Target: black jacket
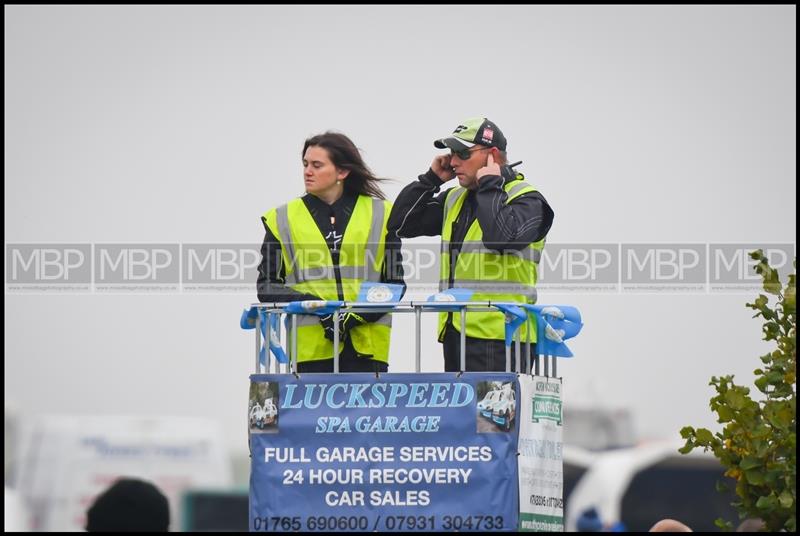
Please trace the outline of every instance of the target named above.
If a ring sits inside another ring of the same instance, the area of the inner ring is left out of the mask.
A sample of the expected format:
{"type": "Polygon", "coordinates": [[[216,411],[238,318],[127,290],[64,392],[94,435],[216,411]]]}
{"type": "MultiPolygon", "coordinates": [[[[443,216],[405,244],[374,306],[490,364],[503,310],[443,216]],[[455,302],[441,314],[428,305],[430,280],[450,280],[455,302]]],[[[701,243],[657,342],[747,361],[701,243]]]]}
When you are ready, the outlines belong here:
{"type": "MultiPolygon", "coordinates": [[[[524,177],[520,174],[513,176],[514,171],[506,167],[502,175],[487,175],[480,179],[477,189],[469,191],[452,236],[452,242],[462,242],[472,222],[477,218],[483,232],[483,241],[487,248],[502,252],[506,250],[519,250],[545,237],[553,223],[553,210],[539,191],[522,194],[506,206],[508,195],[502,187],[509,181],[524,177]]],[[[401,238],[411,238],[417,236],[436,236],[442,234],[442,221],[444,217],[444,201],[447,196],[449,189],[434,197],[440,190],[442,182],[430,168],[427,173],[419,176],[419,180],[406,186],[397,198],[389,218],[389,234],[401,238]]]]}
{"type": "MultiPolygon", "coordinates": [[[[506,205],[508,197],[503,188],[507,181],[517,180],[523,176],[504,166],[501,176],[488,175],[481,178],[477,189],[469,191],[453,229],[450,242],[451,263],[454,263],[470,225],[477,218],[482,228],[484,246],[499,253],[511,250],[517,251],[545,237],[551,228],[554,216],[553,211],[540,191],[524,193],[506,205]]],[[[394,204],[388,223],[388,235],[399,239],[412,237],[441,235],[445,200],[450,189],[437,195],[443,183],[430,168],[427,173],[419,176],[419,180],[408,185],[402,190],[394,204]]],[[[451,268],[450,273],[452,279],[453,272],[451,268]]]]}
{"type": "MultiPolygon", "coordinates": [[[[454,274],[453,268],[465,236],[471,224],[477,217],[483,233],[483,242],[486,247],[499,253],[510,250],[517,251],[546,237],[552,225],[555,214],[541,192],[530,192],[520,195],[507,205],[508,196],[504,189],[506,182],[525,178],[507,166],[502,166],[500,176],[490,175],[482,177],[476,190],[469,191],[451,233],[450,252],[451,268],[449,272],[451,287],[454,274]]],[[[403,189],[394,203],[388,224],[388,235],[400,238],[441,235],[444,213],[444,203],[449,190],[439,193],[443,183],[430,168],[426,173],[403,189]]],[[[505,348],[502,342],[478,339],[467,337],[466,354],[466,368],[471,371],[504,370],[505,348]]],[[[453,314],[449,313],[444,329],[439,335],[439,340],[444,343],[445,371],[458,370],[459,338],[453,324],[453,314]]]]}

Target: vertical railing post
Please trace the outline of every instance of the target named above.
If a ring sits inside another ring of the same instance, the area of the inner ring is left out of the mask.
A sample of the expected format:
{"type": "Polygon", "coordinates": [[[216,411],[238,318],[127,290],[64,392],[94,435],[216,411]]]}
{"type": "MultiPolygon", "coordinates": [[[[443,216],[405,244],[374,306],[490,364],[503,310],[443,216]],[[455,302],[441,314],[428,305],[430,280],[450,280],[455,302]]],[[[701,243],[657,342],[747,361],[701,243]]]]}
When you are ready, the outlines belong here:
{"type": "Polygon", "coordinates": [[[260,365],[260,349],[261,345],[260,336],[260,311],[257,310],[257,314],[255,320],[255,374],[261,374],[260,365]]]}
{"type": "MultiPolygon", "coordinates": [[[[511,364],[511,345],[505,343],[504,339],[505,355],[505,371],[506,373],[510,372],[511,364]]],[[[509,324],[510,318],[510,314],[505,312],[505,322],[509,324]]],[[[512,341],[513,339],[513,333],[512,335],[512,341]]]]}
{"type": "Polygon", "coordinates": [[[460,369],[463,373],[466,369],[466,309],[463,305],[460,310],[461,318],[460,350],[460,369]]]}
{"type": "Polygon", "coordinates": [[[292,313],[291,318],[291,331],[289,339],[290,339],[289,343],[291,346],[292,359],[291,359],[293,367],[292,370],[296,373],[298,370],[297,366],[298,362],[297,332],[297,315],[292,313]]]}
{"type": "Polygon", "coordinates": [[[525,323],[526,329],[526,339],[525,362],[525,373],[530,375],[531,371],[531,358],[532,360],[531,351],[532,347],[531,340],[531,327],[529,321],[530,316],[528,316],[525,323]]]}
{"type": "Polygon", "coordinates": [[[415,348],[416,370],[417,373],[420,373],[421,369],[421,311],[421,307],[417,305],[414,306],[415,314],[415,330],[416,334],[415,341],[415,348]]]}
{"type": "Polygon", "coordinates": [[[339,371],[339,346],[340,342],[339,321],[339,309],[337,308],[333,313],[334,336],[333,347],[333,354],[334,363],[333,372],[338,375],[339,371]]]}

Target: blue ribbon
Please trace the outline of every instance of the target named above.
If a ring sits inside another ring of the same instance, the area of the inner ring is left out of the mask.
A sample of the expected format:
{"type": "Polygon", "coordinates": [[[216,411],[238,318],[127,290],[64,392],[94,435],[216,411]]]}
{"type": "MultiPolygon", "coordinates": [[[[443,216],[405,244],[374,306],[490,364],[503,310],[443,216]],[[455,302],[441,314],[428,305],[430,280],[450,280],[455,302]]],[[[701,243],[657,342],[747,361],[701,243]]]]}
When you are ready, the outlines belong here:
{"type": "Polygon", "coordinates": [[[361,284],[358,296],[356,300],[360,304],[386,307],[391,306],[392,308],[401,300],[404,290],[404,285],[366,281],[361,284]]]}
{"type": "Polygon", "coordinates": [[[573,354],[564,341],[574,337],[581,331],[583,325],[580,313],[574,306],[550,305],[541,305],[519,304],[531,314],[535,316],[537,324],[537,354],[542,355],[550,355],[560,357],[573,357],[573,354]]]}
{"type": "Polygon", "coordinates": [[[307,300],[302,301],[295,301],[291,302],[284,308],[285,312],[293,314],[311,314],[319,316],[326,316],[333,313],[344,305],[343,301],[308,300],[307,300]]]}
{"type": "MultiPolygon", "coordinates": [[[[288,363],[289,361],[288,356],[280,344],[279,335],[279,330],[280,314],[276,313],[272,313],[270,321],[271,327],[269,345],[270,350],[279,363],[288,363]]],[[[266,366],[265,348],[262,346],[260,357],[261,363],[266,366]]],[[[262,326],[266,325],[266,321],[262,321],[262,326]]],[[[265,339],[264,329],[262,329],[265,339]]],[[[261,314],[265,317],[266,313],[261,314]]]]}
{"type": "Polygon", "coordinates": [[[261,318],[260,324],[262,336],[264,339],[259,355],[259,360],[262,366],[267,366],[266,351],[267,345],[274,356],[279,363],[288,363],[288,357],[280,344],[278,333],[279,331],[279,321],[280,313],[275,313],[271,314],[270,324],[271,324],[270,340],[266,341],[266,311],[260,310],[256,307],[252,307],[248,310],[244,310],[240,319],[240,327],[247,330],[255,328],[256,319],[259,314],[261,318]]]}
{"type": "Polygon", "coordinates": [[[463,288],[451,288],[432,295],[427,298],[426,302],[430,304],[430,308],[442,311],[459,311],[463,306],[456,306],[448,305],[449,302],[465,302],[469,301],[474,293],[472,290],[463,288]]]}
{"type": "Polygon", "coordinates": [[[493,304],[492,305],[502,312],[506,313],[505,326],[505,346],[510,347],[513,341],[513,334],[520,325],[526,321],[528,315],[526,311],[517,305],[511,304],[493,304]]]}

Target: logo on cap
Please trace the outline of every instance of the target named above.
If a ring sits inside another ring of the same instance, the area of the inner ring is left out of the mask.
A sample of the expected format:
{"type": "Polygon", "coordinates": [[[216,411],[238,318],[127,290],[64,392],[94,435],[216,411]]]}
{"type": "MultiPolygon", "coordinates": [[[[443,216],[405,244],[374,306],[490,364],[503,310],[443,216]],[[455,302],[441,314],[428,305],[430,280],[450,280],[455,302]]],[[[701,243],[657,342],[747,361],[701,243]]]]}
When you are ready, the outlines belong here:
{"type": "Polygon", "coordinates": [[[502,151],[506,150],[506,139],[501,130],[493,123],[484,117],[477,117],[468,119],[457,126],[451,135],[434,141],[434,146],[441,149],[448,147],[460,150],[464,148],[468,148],[476,143],[492,147],[496,147],[502,151]]]}

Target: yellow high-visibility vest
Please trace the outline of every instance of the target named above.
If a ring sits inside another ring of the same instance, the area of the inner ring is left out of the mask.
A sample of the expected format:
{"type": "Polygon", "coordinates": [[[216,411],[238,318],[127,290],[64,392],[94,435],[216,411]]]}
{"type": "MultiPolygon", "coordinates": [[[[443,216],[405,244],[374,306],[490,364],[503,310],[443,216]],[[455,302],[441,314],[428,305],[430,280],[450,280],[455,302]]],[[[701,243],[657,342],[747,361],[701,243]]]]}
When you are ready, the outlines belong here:
{"type": "MultiPolygon", "coordinates": [[[[514,302],[532,304],[536,302],[536,288],[538,266],[544,246],[545,238],[530,244],[518,251],[510,251],[502,253],[486,248],[483,242],[483,232],[476,217],[469,227],[456,260],[452,287],[473,289],[472,301],[514,302]]],[[[440,274],[440,291],[450,288],[450,267],[451,263],[450,244],[453,226],[463,206],[468,190],[457,186],[446,195],[443,220],[440,274]]],[[[466,314],[466,336],[484,339],[504,339],[505,327],[505,314],[499,311],[475,312],[469,310],[466,314]]],[[[537,191],[534,187],[520,179],[505,183],[504,189],[508,196],[506,204],[525,193],[537,191]]],[[[532,342],[536,341],[536,323],[530,320],[521,326],[522,341],[527,340],[527,330],[530,329],[532,342]]],[[[441,340],[448,313],[440,313],[438,331],[441,340]]],[[[453,325],[460,333],[461,321],[454,321],[453,325]]]]}
{"type": "MultiPolygon", "coordinates": [[[[302,199],[298,199],[264,213],[263,220],[281,244],[286,285],[299,292],[313,294],[324,300],[339,300],[336,272],[328,245],[302,199]]],[[[390,202],[359,195],[340,245],[339,270],[342,293],[344,301],[356,301],[362,281],[380,281],[384,261],[386,229],[391,207],[390,202]]],[[[348,333],[356,352],[371,355],[374,360],[388,363],[391,324],[391,314],[386,314],[377,322],[358,325],[348,333]]],[[[297,319],[298,363],[333,358],[333,343],[327,339],[317,316],[300,314],[297,319]]]]}

